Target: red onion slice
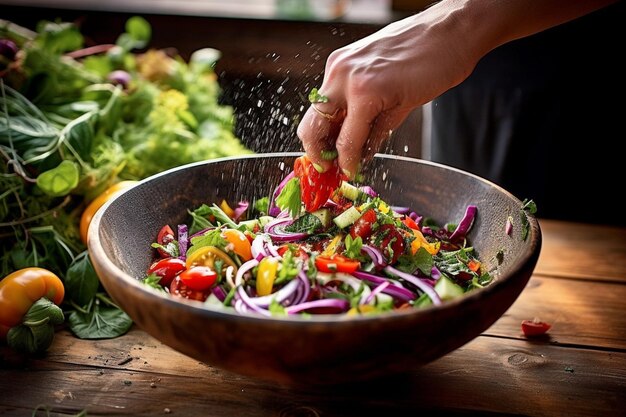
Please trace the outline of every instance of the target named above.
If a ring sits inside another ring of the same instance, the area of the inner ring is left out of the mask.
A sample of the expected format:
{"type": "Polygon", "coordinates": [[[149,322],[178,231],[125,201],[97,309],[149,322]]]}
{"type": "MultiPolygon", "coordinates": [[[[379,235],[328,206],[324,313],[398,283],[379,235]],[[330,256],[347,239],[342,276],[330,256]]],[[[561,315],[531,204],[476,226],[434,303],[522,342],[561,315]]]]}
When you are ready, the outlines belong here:
{"type": "Polygon", "coordinates": [[[368,304],[373,301],[377,294],[381,293],[382,292],[390,285],[389,281],[385,281],[373,289],[369,295],[365,300],[363,304],[368,304]]]}
{"type": "Polygon", "coordinates": [[[411,283],[417,287],[422,291],[427,294],[432,301],[434,305],[441,305],[441,300],[439,296],[431,286],[424,282],[419,278],[407,273],[400,271],[395,268],[388,266],[383,269],[389,274],[394,275],[403,279],[411,283]]]}
{"type": "Polygon", "coordinates": [[[284,231],[284,227],[292,223],[294,219],[290,218],[278,218],[271,221],[265,225],[264,230],[274,241],[281,242],[291,242],[301,240],[309,236],[307,233],[292,233],[284,231]]]}
{"type": "Polygon", "coordinates": [[[258,307],[267,308],[271,304],[272,300],[274,300],[279,303],[281,303],[295,292],[302,283],[297,279],[293,279],[283,287],[279,290],[274,293],[267,295],[259,297],[252,297],[248,296],[248,302],[258,307]]]}
{"type": "Polygon", "coordinates": [[[301,303],[297,305],[290,306],[285,308],[286,314],[296,314],[301,312],[319,308],[325,308],[336,309],[340,312],[348,311],[349,305],[349,301],[342,299],[322,299],[301,303]]]}
{"type": "MultiPolygon", "coordinates": [[[[416,294],[408,289],[394,284],[390,283],[390,285],[383,289],[383,292],[395,298],[405,301],[410,301],[414,300],[418,298],[416,294]]],[[[356,277],[373,283],[377,285],[381,285],[385,282],[389,282],[388,278],[381,277],[368,273],[360,271],[355,271],[352,275],[356,277]]]]}

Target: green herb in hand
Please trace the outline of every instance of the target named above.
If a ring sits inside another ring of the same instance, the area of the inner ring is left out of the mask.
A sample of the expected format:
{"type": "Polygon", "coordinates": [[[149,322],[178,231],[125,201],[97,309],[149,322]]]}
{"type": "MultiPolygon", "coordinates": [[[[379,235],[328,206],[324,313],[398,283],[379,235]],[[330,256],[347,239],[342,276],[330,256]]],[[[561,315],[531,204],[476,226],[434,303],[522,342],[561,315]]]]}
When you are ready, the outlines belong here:
{"type": "Polygon", "coordinates": [[[313,88],[310,92],[308,98],[311,103],[325,103],[329,102],[329,98],[328,97],[321,94],[319,92],[317,88],[313,88]]]}

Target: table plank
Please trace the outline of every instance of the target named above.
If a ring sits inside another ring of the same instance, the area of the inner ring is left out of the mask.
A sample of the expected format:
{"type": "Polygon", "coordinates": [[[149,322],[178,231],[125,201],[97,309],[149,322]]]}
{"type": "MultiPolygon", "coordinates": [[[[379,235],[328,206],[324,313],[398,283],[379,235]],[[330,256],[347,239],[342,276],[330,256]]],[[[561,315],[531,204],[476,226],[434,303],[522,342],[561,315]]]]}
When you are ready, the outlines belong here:
{"type": "Polygon", "coordinates": [[[485,333],[489,335],[511,337],[523,337],[521,330],[521,321],[526,319],[531,320],[536,317],[551,324],[552,327],[548,333],[547,341],[554,344],[567,344],[579,346],[599,347],[626,351],[626,320],[623,315],[626,310],[626,285],[608,282],[547,278],[534,275],[516,301],[506,313],[485,333]]]}
{"type": "Polygon", "coordinates": [[[539,220],[540,227],[542,231],[543,243],[539,259],[534,274],[571,277],[577,278],[618,281],[626,283],[626,228],[548,220],[539,220]]]}
{"type": "Polygon", "coordinates": [[[560,416],[566,411],[569,416],[590,416],[602,409],[616,415],[626,408],[626,353],[601,351],[549,345],[545,343],[482,336],[443,358],[401,377],[349,385],[328,387],[286,387],[242,377],[207,366],[173,351],[139,330],[135,329],[122,338],[97,342],[82,341],[62,332],[47,358],[23,363],[5,358],[5,363],[21,368],[0,371],[0,415],[29,416],[37,404],[47,404],[54,413],[74,414],[86,408],[90,416],[128,415],[141,416],[171,414],[189,416],[327,416],[346,417],[395,413],[414,415],[420,409],[431,415],[464,415],[472,411],[501,415],[560,416]],[[123,363],[129,357],[134,359],[123,363]]]}

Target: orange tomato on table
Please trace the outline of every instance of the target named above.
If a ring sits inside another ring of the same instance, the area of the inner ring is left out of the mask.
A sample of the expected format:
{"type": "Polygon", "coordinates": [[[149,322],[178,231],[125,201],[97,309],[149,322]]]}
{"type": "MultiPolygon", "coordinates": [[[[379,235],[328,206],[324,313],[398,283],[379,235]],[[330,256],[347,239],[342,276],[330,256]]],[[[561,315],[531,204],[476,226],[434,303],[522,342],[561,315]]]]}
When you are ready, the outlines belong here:
{"type": "Polygon", "coordinates": [[[91,221],[97,210],[105,204],[109,200],[123,191],[137,184],[138,181],[125,180],[117,183],[111,186],[93,200],[90,203],[83,212],[80,222],[80,233],[81,241],[87,246],[88,229],[91,221]]]}

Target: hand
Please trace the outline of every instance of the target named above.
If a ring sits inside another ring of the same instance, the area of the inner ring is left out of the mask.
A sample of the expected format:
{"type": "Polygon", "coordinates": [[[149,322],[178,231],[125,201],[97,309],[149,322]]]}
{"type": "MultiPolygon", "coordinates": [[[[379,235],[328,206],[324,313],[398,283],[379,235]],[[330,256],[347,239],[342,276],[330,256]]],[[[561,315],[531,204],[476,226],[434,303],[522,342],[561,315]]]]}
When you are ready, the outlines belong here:
{"type": "Polygon", "coordinates": [[[351,180],[358,172],[360,161],[369,159],[412,110],[424,104],[463,81],[473,70],[478,60],[492,49],[509,41],[533,34],[581,16],[618,0],[543,0],[529,4],[528,0],[509,0],[503,3],[481,0],[443,0],[422,12],[391,24],[371,35],[335,51],[329,57],[326,64],[324,79],[318,91],[329,100],[324,103],[314,103],[306,112],[298,128],[298,135],[309,158],[322,170],[328,170],[332,164],[328,157],[336,149],[340,167],[351,180]]]}
{"type": "Polygon", "coordinates": [[[450,7],[439,4],[424,12],[394,23],[371,35],[335,51],[329,57],[326,64],[324,79],[319,91],[328,101],[313,103],[298,126],[298,134],[310,159],[323,170],[331,168],[333,152],[336,148],[339,166],[351,180],[357,173],[362,160],[366,161],[373,156],[413,109],[429,101],[466,78],[473,69],[478,59],[464,48],[465,42],[457,37],[461,32],[450,7]]]}

